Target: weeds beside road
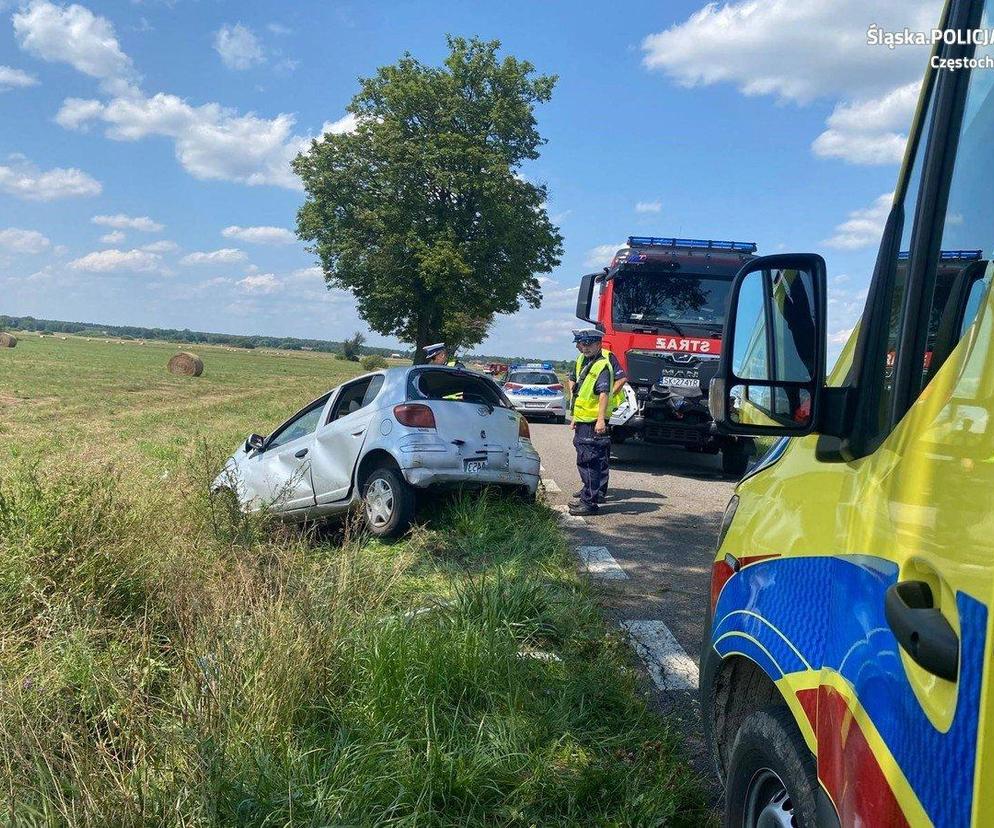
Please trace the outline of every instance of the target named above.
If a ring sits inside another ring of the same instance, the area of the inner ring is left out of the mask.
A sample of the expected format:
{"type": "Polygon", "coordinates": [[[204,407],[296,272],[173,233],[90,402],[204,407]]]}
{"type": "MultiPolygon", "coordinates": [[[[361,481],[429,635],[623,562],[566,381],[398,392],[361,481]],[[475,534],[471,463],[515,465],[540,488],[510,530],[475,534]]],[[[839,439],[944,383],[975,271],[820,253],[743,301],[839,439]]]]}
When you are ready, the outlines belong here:
{"type": "MultiPolygon", "coordinates": [[[[97,454],[120,410],[107,414],[94,394],[87,412],[99,438],[58,445],[52,458],[28,439],[0,461],[0,816],[11,824],[126,825],[466,825],[699,825],[709,820],[702,788],[683,760],[674,733],[644,705],[626,644],[608,628],[580,579],[550,509],[479,492],[428,504],[422,525],[402,542],[388,546],[342,528],[291,528],[262,516],[246,518],[209,492],[208,482],[230,446],[207,439],[174,442],[184,423],[161,424],[170,453],[158,451],[158,431],[139,449],[115,443],[104,460],[97,454]]],[[[255,354],[258,387],[280,390],[255,354]]],[[[116,401],[119,391],[110,386],[102,397],[116,401]]]]}

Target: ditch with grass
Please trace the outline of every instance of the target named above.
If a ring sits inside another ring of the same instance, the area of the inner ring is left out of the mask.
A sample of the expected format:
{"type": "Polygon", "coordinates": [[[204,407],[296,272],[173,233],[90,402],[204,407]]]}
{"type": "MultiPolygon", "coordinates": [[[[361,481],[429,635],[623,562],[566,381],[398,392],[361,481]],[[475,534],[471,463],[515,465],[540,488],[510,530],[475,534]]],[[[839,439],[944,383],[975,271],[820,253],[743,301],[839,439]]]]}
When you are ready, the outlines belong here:
{"type": "Polygon", "coordinates": [[[400,543],[375,542],[350,523],[290,528],[264,515],[245,516],[209,492],[209,482],[229,449],[250,430],[263,430],[357,369],[321,355],[202,353],[208,368],[200,379],[161,377],[168,348],[84,342],[27,341],[0,360],[0,642],[0,820],[16,825],[701,825],[711,821],[706,795],[667,724],[647,708],[627,644],[604,620],[576,570],[552,510],[487,492],[454,493],[424,504],[419,525],[400,543]],[[70,429],[25,415],[37,401],[53,412],[72,411],[70,429]]]}

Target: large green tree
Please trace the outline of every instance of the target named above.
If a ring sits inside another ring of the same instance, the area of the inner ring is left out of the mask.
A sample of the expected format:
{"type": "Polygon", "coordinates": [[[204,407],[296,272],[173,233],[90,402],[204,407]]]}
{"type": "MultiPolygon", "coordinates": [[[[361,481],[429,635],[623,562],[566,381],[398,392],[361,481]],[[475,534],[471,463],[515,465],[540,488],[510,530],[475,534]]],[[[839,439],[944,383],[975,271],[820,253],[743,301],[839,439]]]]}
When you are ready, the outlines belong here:
{"type": "Polygon", "coordinates": [[[445,340],[451,349],[476,345],[485,337],[495,314],[516,312],[523,302],[538,308],[542,297],[537,275],[551,271],[560,261],[563,239],[546,214],[546,186],[529,182],[519,172],[523,162],[537,158],[543,143],[534,115],[535,104],[550,100],[556,77],[537,74],[530,62],[499,56],[500,42],[448,37],[449,54],[441,67],[425,65],[408,54],[393,65],[380,68],[374,77],[360,80],[361,88],[347,109],[358,119],[354,132],[325,135],[292,162],[308,193],[298,213],[297,234],[319,258],[328,284],[349,290],[356,298],[359,314],[374,331],[414,344],[419,359],[424,345],[445,340]]]}

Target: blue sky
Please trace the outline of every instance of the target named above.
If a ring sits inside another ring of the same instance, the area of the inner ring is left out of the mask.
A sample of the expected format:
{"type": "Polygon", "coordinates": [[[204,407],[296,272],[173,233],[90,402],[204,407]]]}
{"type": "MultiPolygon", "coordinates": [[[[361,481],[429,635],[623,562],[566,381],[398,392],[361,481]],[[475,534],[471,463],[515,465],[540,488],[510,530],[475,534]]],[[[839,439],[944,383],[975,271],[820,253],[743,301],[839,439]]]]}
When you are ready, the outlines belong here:
{"type": "Polygon", "coordinates": [[[835,349],[859,315],[926,56],[919,48],[867,46],[865,33],[872,22],[890,30],[932,28],[939,2],[772,0],[705,6],[697,2],[379,3],[111,0],[80,5],[0,3],[0,313],[218,331],[337,339],[361,327],[348,294],[326,290],[313,259],[291,235],[302,194],[286,163],[313,135],[351,127],[345,108],[363,77],[407,51],[432,64],[444,57],[446,33],[502,40],[504,50],[560,77],[553,99],[536,113],[549,144],[523,174],[550,187],[549,211],[565,236],[563,264],[544,281],[544,307],[499,318],[479,351],[562,357],[574,352],[569,338],[578,277],[601,265],[629,234],[682,235],[756,241],[761,252],[816,251],[827,257],[831,284],[830,325],[835,349]]]}

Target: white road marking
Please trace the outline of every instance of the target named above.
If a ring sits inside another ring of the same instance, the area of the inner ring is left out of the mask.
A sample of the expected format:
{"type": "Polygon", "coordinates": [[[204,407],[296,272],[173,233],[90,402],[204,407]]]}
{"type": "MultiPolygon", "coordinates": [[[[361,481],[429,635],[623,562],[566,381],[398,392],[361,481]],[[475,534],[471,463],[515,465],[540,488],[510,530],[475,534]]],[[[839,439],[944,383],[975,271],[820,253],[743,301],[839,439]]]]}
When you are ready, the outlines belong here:
{"type": "Polygon", "coordinates": [[[605,546],[579,546],[576,551],[587,572],[592,576],[603,579],[620,580],[628,579],[628,576],[605,546]]]}
{"type": "Polygon", "coordinates": [[[698,667],[677,641],[664,622],[656,620],[631,620],[621,622],[621,626],[627,632],[631,644],[637,654],[644,662],[653,681],[660,690],[696,690],[699,682],[698,667]]]}
{"type": "Polygon", "coordinates": [[[585,519],[581,516],[570,515],[568,511],[568,506],[564,504],[559,504],[552,507],[555,511],[560,512],[560,524],[568,526],[581,526],[586,525],[585,519]]]}
{"type": "Polygon", "coordinates": [[[543,478],[540,480],[545,491],[553,493],[560,493],[563,491],[556,482],[551,478],[543,478]]]}
{"type": "Polygon", "coordinates": [[[546,470],[544,466],[540,464],[540,472],[545,472],[546,470]]]}

